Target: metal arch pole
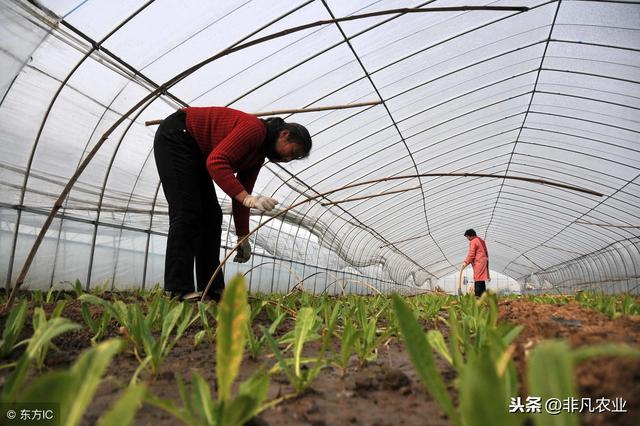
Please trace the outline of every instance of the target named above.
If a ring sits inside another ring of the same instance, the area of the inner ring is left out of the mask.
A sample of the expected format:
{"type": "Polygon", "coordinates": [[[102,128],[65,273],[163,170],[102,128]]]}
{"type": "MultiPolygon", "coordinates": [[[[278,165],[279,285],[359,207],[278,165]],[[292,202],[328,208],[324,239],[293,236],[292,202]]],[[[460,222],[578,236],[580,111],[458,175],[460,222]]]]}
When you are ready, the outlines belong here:
{"type": "Polygon", "coordinates": [[[159,192],[161,185],[160,180],[156,187],[151,209],[149,223],[149,229],[147,233],[143,271],[142,289],[146,289],[146,283],[148,264],[149,252],[150,246],[151,232],[153,225],[153,220],[159,192]]]}

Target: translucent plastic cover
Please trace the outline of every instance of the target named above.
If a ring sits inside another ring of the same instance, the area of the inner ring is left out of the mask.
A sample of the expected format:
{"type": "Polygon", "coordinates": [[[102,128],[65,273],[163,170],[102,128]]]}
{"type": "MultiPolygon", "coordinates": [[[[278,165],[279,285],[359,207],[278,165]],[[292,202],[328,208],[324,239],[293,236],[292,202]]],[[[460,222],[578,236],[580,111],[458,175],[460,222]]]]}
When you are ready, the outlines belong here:
{"type": "MultiPolygon", "coordinates": [[[[459,270],[469,246],[462,233],[472,227],[488,244],[491,270],[508,278],[504,291],[571,292],[592,287],[609,292],[637,291],[640,273],[640,71],[640,4],[623,1],[336,1],[116,1],[0,0],[0,280],[11,286],[58,196],[92,149],[109,135],[76,181],[48,230],[27,277],[28,288],[46,288],[58,282],[79,279],[87,286],[149,287],[162,282],[169,209],[161,189],[152,151],[155,127],[144,122],[162,119],[180,107],[218,105],[255,113],[279,110],[297,110],[281,117],[307,126],[314,140],[309,158],[284,164],[266,163],[253,192],[278,199],[282,208],[300,204],[259,229],[251,238],[256,253],[247,265],[228,263],[224,274],[247,273],[254,291],[288,291],[295,286],[318,292],[423,292],[447,287],[443,281],[459,270]],[[370,101],[368,106],[312,112],[299,111],[310,108],[347,106],[370,101]],[[216,58],[196,69],[188,69],[210,58],[216,58]]],[[[216,188],[224,213],[222,254],[236,243],[228,195],[216,188]]],[[[250,224],[252,230],[271,217],[254,214],[250,224]]]]}

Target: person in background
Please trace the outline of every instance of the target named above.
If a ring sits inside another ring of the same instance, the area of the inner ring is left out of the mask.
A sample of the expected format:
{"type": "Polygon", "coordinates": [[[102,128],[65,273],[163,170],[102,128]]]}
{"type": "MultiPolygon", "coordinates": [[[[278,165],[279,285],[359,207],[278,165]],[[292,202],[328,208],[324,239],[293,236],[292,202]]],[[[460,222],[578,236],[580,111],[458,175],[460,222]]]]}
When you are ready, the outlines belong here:
{"type": "Polygon", "coordinates": [[[480,297],[486,290],[486,281],[490,281],[489,264],[489,255],[485,241],[480,238],[472,228],[465,231],[464,235],[469,241],[469,252],[462,264],[462,271],[469,265],[472,265],[474,278],[474,292],[476,297],[480,297]]]}
{"type": "MultiPolygon", "coordinates": [[[[287,162],[308,157],[312,147],[311,136],[305,127],[296,123],[288,123],[277,117],[263,120],[244,112],[224,107],[186,107],[168,116],[158,127],[154,141],[154,154],[158,171],[169,209],[169,227],[165,259],[164,288],[174,296],[188,301],[201,297],[213,273],[220,264],[220,250],[223,214],[218,201],[213,181],[231,198],[235,229],[238,241],[249,233],[249,208],[264,212],[272,210],[279,202],[274,198],[250,194],[266,157],[271,162],[287,162]],[[194,292],[194,258],[198,293],[194,292]]],[[[225,285],[223,273],[219,273],[206,297],[219,302],[225,285]]],[[[242,245],[234,258],[235,262],[247,262],[251,255],[251,247],[247,239],[242,245]]]]}

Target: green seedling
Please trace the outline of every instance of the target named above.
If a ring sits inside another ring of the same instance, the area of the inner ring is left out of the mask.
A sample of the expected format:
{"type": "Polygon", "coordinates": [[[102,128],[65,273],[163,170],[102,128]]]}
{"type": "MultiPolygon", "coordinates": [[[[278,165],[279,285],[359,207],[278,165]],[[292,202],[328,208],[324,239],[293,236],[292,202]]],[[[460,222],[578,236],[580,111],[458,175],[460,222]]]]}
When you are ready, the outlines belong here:
{"type": "Polygon", "coordinates": [[[152,292],[150,301],[148,304],[148,308],[146,317],[146,321],[154,331],[159,331],[163,326],[165,318],[174,304],[171,300],[164,296],[163,292],[152,292]]]}
{"type": "Polygon", "coordinates": [[[0,358],[6,358],[13,350],[17,346],[16,343],[24,326],[27,314],[27,300],[21,300],[19,304],[14,306],[9,313],[5,325],[0,343],[0,358]]]}
{"type": "Polygon", "coordinates": [[[410,310],[398,296],[394,296],[393,302],[400,326],[401,332],[413,364],[426,388],[445,412],[454,425],[488,425],[488,418],[492,424],[516,425],[522,422],[521,416],[511,416],[508,410],[509,397],[515,395],[517,388],[514,369],[510,359],[510,349],[506,346],[517,334],[509,328],[499,328],[495,325],[493,308],[485,303],[460,299],[460,309],[466,320],[459,320],[455,308],[449,308],[450,348],[446,346],[443,336],[439,331],[431,330],[426,334],[410,310]],[[432,351],[436,351],[446,360],[454,366],[458,376],[455,382],[460,396],[460,407],[454,407],[432,355],[432,351]]]}
{"type": "Polygon", "coordinates": [[[212,343],[215,339],[216,330],[209,324],[209,317],[215,318],[217,314],[216,309],[217,305],[213,304],[206,304],[199,301],[197,305],[198,313],[198,317],[203,328],[196,333],[194,339],[194,345],[196,348],[201,344],[205,337],[209,339],[212,343]]]}
{"type": "Polygon", "coordinates": [[[147,394],[146,386],[143,384],[135,384],[127,387],[122,394],[110,409],[98,419],[96,426],[128,426],[133,424],[135,415],[140,408],[147,394]]]}
{"type": "Polygon", "coordinates": [[[92,318],[89,308],[87,303],[81,303],[81,309],[82,315],[85,322],[94,335],[90,341],[94,344],[104,336],[110,323],[112,316],[111,312],[107,309],[103,309],[101,314],[99,318],[95,319],[92,318]]]}
{"type": "Polygon", "coordinates": [[[317,317],[314,308],[306,307],[299,310],[292,336],[283,339],[280,343],[287,343],[290,341],[293,348],[293,358],[290,360],[285,359],[283,354],[274,338],[263,328],[263,335],[267,337],[267,342],[271,348],[278,362],[279,369],[283,371],[298,394],[301,393],[308,388],[311,383],[319,373],[323,365],[321,358],[310,360],[302,359],[302,350],[305,343],[313,340],[317,340],[320,336],[315,333],[317,317]],[[314,361],[313,367],[303,369],[302,366],[314,361]]]}
{"type": "Polygon", "coordinates": [[[362,333],[360,330],[356,330],[351,320],[347,319],[343,328],[343,332],[340,338],[340,352],[334,357],[334,361],[333,363],[339,367],[341,371],[341,376],[344,377],[351,356],[355,351],[355,346],[358,340],[361,339],[362,333]]]}
{"type": "MultiPolygon", "coordinates": [[[[121,348],[121,340],[113,339],[101,343],[83,352],[70,369],[46,374],[39,378],[20,393],[19,402],[39,404],[43,401],[59,403],[59,408],[56,412],[60,426],[77,426],[82,420],[85,412],[92,401],[93,396],[100,382],[101,378],[112,359],[121,348]]],[[[144,393],[144,388],[135,386],[126,390],[124,394],[116,403],[113,408],[100,419],[97,424],[103,426],[131,424],[135,413],[139,407],[144,393]]]]}
{"type": "Polygon", "coordinates": [[[143,342],[142,335],[138,333],[139,329],[136,324],[142,321],[143,316],[142,312],[137,304],[128,305],[120,300],[111,302],[91,294],[84,294],[79,298],[81,302],[101,306],[104,310],[108,311],[113,318],[120,324],[120,333],[124,335],[128,341],[132,343],[134,352],[137,356],[143,347],[143,342]]]}
{"type": "Polygon", "coordinates": [[[628,295],[624,295],[622,301],[621,300],[620,313],[623,315],[636,315],[640,314],[640,305],[636,303],[634,298],[628,295]]]}
{"type": "MultiPolygon", "coordinates": [[[[518,385],[512,360],[513,342],[523,327],[497,323],[497,310],[495,297],[483,297],[478,301],[470,297],[461,299],[458,309],[451,307],[448,312],[448,323],[450,331],[449,347],[448,348],[440,331],[430,330],[425,334],[412,312],[398,296],[394,296],[394,306],[402,334],[413,364],[426,388],[446,413],[454,425],[481,426],[492,424],[520,426],[526,422],[526,412],[509,413],[509,401],[518,395],[518,385]],[[431,351],[436,351],[455,368],[457,377],[454,383],[459,393],[459,406],[454,407],[431,356],[431,351]]],[[[565,343],[545,342],[535,348],[528,364],[527,379],[530,395],[540,396],[544,400],[552,397],[562,399],[575,396],[574,374],[573,367],[577,362],[597,356],[640,356],[640,350],[621,345],[604,345],[582,348],[571,351],[565,343]]],[[[578,425],[575,413],[566,412],[556,416],[536,414],[531,420],[540,425],[569,426],[578,425]]]]}
{"type": "Polygon", "coordinates": [[[342,309],[342,304],[339,300],[334,302],[324,295],[320,308],[320,312],[322,312],[323,318],[322,350],[325,351],[330,348],[333,353],[333,339],[334,335],[337,336],[336,331],[339,316],[342,309]]]}
{"type": "MultiPolygon", "coordinates": [[[[258,337],[254,331],[252,325],[253,320],[260,311],[260,309],[268,302],[262,302],[257,308],[253,308],[250,317],[250,321],[247,322],[247,345],[249,356],[253,359],[257,359],[260,354],[267,343],[267,338],[263,332],[258,337]]],[[[273,335],[286,316],[286,313],[281,311],[279,315],[271,323],[267,330],[268,335],[273,335]]]]}
{"type": "MultiPolygon", "coordinates": [[[[356,305],[355,317],[357,324],[357,328],[361,333],[355,344],[355,350],[361,365],[365,365],[368,362],[377,359],[378,347],[388,338],[390,334],[388,330],[378,332],[377,325],[379,316],[388,308],[388,302],[385,301],[379,308],[379,311],[371,313],[367,310],[363,299],[359,298],[356,305]]],[[[372,309],[376,309],[375,303],[372,309]]]]}
{"type": "Polygon", "coordinates": [[[80,297],[84,292],[81,281],[78,279],[76,279],[73,286],[76,299],[80,297]]]}
{"type": "Polygon", "coordinates": [[[269,381],[267,376],[261,369],[246,381],[240,384],[236,396],[232,392],[232,386],[237,376],[244,352],[246,327],[249,315],[245,282],[242,276],[238,275],[227,286],[218,309],[216,343],[216,372],[218,396],[216,401],[213,397],[208,383],[197,373],[193,373],[191,393],[187,392],[182,380],[178,380],[180,394],[183,406],[178,408],[173,401],[160,399],[153,396],[148,396],[147,401],[156,406],[167,411],[186,424],[214,426],[241,426],[263,409],[262,403],[267,397],[269,381]]]}
{"type": "Polygon", "coordinates": [[[138,304],[128,305],[121,301],[110,302],[89,294],[85,294],[80,297],[81,301],[101,306],[106,310],[121,324],[120,331],[132,345],[134,355],[138,358],[140,365],[132,379],[132,383],[136,382],[138,375],[145,367],[149,366],[153,375],[157,375],[160,367],[166,357],[187,329],[198,317],[192,317],[193,311],[190,305],[183,303],[179,304],[169,303],[162,295],[154,297],[146,317],[138,304]],[[159,328],[160,338],[154,337],[154,331],[159,328]],[[175,337],[170,335],[176,330],[175,337]]]}
{"type": "MultiPolygon", "coordinates": [[[[137,317],[134,323],[133,334],[140,336],[142,342],[146,358],[142,361],[140,368],[148,364],[153,375],[157,375],[162,364],[177,342],[182,336],[186,330],[193,322],[192,317],[193,311],[192,306],[184,302],[171,309],[163,319],[160,335],[157,339],[153,336],[150,321],[145,318],[140,314],[136,313],[137,317]],[[175,335],[171,336],[175,328],[175,335]]],[[[134,377],[138,375],[137,371],[134,377]]]]}
{"type": "Polygon", "coordinates": [[[34,306],[42,306],[45,302],[45,296],[41,290],[36,290],[32,292],[30,296],[34,306]]]}
{"type": "Polygon", "coordinates": [[[461,420],[458,413],[455,409],[453,403],[442,378],[439,373],[434,360],[431,347],[422,328],[418,323],[412,311],[403,301],[398,295],[393,295],[393,305],[398,321],[400,330],[406,345],[413,364],[420,378],[427,390],[438,403],[455,426],[462,425],[461,420]]]}
{"type": "Polygon", "coordinates": [[[33,359],[37,368],[40,369],[44,366],[44,362],[47,354],[50,347],[54,346],[51,339],[45,337],[48,335],[58,335],[71,330],[80,328],[80,326],[65,318],[60,317],[62,310],[64,306],[64,302],[59,302],[53,312],[51,318],[47,320],[46,315],[43,309],[39,307],[34,310],[34,314],[32,320],[34,333],[30,339],[28,339],[29,343],[28,350],[30,345],[33,351],[33,359]],[[31,345],[31,340],[41,336],[45,336],[39,345],[31,345]]]}
{"type": "Polygon", "coordinates": [[[278,301],[274,297],[273,301],[277,303],[270,303],[267,302],[264,309],[266,310],[268,318],[272,321],[274,321],[284,313],[285,313],[283,309],[281,304],[276,302],[278,301]]]}
{"type": "Polygon", "coordinates": [[[614,319],[622,315],[633,315],[640,314],[640,305],[637,304],[632,296],[628,295],[607,295],[602,292],[578,292],[575,297],[575,300],[583,307],[596,310],[605,314],[612,319],[614,319]]]}
{"type": "Polygon", "coordinates": [[[65,318],[53,317],[47,320],[43,309],[39,307],[35,309],[33,319],[33,334],[30,338],[19,343],[18,345],[27,344],[25,351],[18,361],[14,369],[5,382],[2,391],[2,401],[7,402],[15,401],[15,397],[24,384],[30,365],[35,364],[39,369],[43,366],[46,355],[53,339],[62,334],[72,330],[81,328],[81,326],[65,318]]]}

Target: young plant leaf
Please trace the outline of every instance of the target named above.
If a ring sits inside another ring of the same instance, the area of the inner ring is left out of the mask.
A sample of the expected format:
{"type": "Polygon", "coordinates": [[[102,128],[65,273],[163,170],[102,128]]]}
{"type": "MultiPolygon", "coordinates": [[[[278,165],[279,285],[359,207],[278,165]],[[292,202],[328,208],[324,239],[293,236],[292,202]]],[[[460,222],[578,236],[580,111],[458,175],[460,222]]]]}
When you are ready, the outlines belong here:
{"type": "Polygon", "coordinates": [[[471,355],[460,376],[460,408],[464,426],[484,426],[488,425],[515,426],[521,424],[520,417],[509,412],[509,399],[505,392],[503,380],[498,377],[495,364],[487,351],[471,355]]]}
{"type": "Polygon", "coordinates": [[[399,295],[393,295],[393,304],[398,320],[400,329],[413,364],[420,378],[428,391],[448,416],[451,421],[456,425],[460,424],[458,414],[455,410],[452,402],[445,385],[436,367],[433,357],[432,350],[429,344],[422,328],[418,323],[409,307],[403,301],[399,295]]]}
{"type": "Polygon", "coordinates": [[[205,420],[207,425],[211,425],[215,424],[216,409],[215,404],[211,395],[211,391],[209,385],[205,379],[195,371],[192,377],[192,394],[193,396],[192,401],[196,412],[200,414],[205,420]]]}
{"type": "Polygon", "coordinates": [[[427,339],[431,347],[437,351],[449,364],[452,364],[452,358],[448,348],[446,345],[444,338],[442,334],[439,330],[429,330],[427,333],[427,339]]]}
{"type": "Polygon", "coordinates": [[[299,310],[298,313],[294,328],[294,372],[297,377],[301,377],[300,364],[301,353],[304,345],[307,340],[308,336],[313,328],[316,320],[315,309],[308,307],[306,307],[299,310]]]}
{"type": "Polygon", "coordinates": [[[20,402],[31,402],[36,403],[44,401],[56,402],[60,404],[60,426],[74,426],[79,424],[96,390],[102,375],[114,356],[121,349],[121,340],[113,339],[101,343],[83,352],[79,358],[69,370],[47,374],[39,378],[25,390],[19,398],[20,402]]]}
{"type": "Polygon", "coordinates": [[[267,343],[271,349],[277,361],[280,368],[285,374],[289,380],[292,385],[297,388],[298,386],[298,379],[287,362],[278,346],[278,344],[272,336],[268,332],[263,326],[262,331],[267,343]]]}
{"type": "Polygon", "coordinates": [[[144,385],[141,384],[137,385],[132,385],[126,388],[111,409],[104,414],[98,419],[97,426],[127,426],[132,424],[135,415],[141,406],[146,393],[146,389],[144,385]]]}
{"type": "Polygon", "coordinates": [[[260,370],[240,385],[237,398],[229,404],[224,406],[221,425],[239,426],[243,425],[259,412],[261,404],[266,398],[268,393],[269,379],[267,375],[261,370],[260,370]]]}
{"type": "MultiPolygon", "coordinates": [[[[527,368],[528,390],[529,395],[539,397],[544,402],[551,398],[557,398],[561,400],[572,397],[577,397],[574,380],[574,366],[571,352],[567,343],[562,341],[544,341],[534,349],[530,357],[527,368]]],[[[542,426],[578,426],[578,416],[574,413],[562,410],[556,415],[549,414],[545,409],[534,417],[535,424],[542,426]]]]}
{"type": "Polygon", "coordinates": [[[216,341],[216,366],[219,401],[228,401],[231,397],[231,386],[237,375],[242,358],[245,344],[246,323],[248,319],[249,311],[245,281],[241,275],[237,275],[228,285],[225,290],[218,311],[218,323],[216,341]]]}
{"type": "Polygon", "coordinates": [[[27,301],[23,299],[20,303],[12,308],[7,318],[3,332],[2,339],[0,342],[0,358],[4,358],[11,353],[14,348],[25,323],[27,311],[27,301]]]}

